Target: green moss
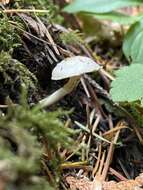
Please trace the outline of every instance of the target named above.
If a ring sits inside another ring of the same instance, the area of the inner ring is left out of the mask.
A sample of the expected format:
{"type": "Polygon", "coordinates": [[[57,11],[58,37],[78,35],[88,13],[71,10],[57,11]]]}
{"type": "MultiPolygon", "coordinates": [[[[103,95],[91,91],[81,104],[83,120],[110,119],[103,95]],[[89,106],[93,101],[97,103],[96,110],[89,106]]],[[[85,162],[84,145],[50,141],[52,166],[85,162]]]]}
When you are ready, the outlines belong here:
{"type": "Polygon", "coordinates": [[[53,182],[54,187],[58,187],[57,179],[59,178],[58,165],[60,162],[60,157],[58,154],[58,150],[59,146],[64,147],[69,147],[70,143],[72,142],[69,136],[73,133],[70,129],[64,128],[63,124],[58,117],[63,113],[59,111],[55,112],[47,112],[43,111],[36,107],[34,107],[31,109],[26,105],[21,105],[14,107],[10,107],[7,115],[2,115],[0,118],[0,142],[1,146],[0,153],[0,169],[1,177],[6,178],[7,180],[5,189],[11,189],[22,190],[26,189],[35,190],[48,190],[51,188],[48,182],[46,181],[44,175],[42,178],[41,173],[43,170],[41,167],[41,161],[43,152],[44,154],[43,143],[40,142],[47,142],[47,148],[49,148],[45,151],[51,152],[51,159],[47,155],[45,164],[52,172],[55,178],[53,182]]]}
{"type": "Polygon", "coordinates": [[[12,51],[13,49],[14,48],[19,46],[20,44],[20,38],[16,30],[12,24],[10,22],[9,18],[6,16],[1,15],[0,22],[0,51],[12,51]]]}
{"type": "MultiPolygon", "coordinates": [[[[1,177],[5,179],[6,178],[7,180],[5,189],[20,189],[20,190],[25,188],[32,189],[38,185],[39,189],[45,186],[45,188],[43,188],[48,190],[49,184],[43,179],[39,176],[37,174],[40,170],[40,158],[42,154],[41,147],[40,143],[37,142],[36,137],[32,135],[29,131],[25,130],[23,126],[18,122],[18,118],[16,118],[14,114],[13,116],[13,120],[11,117],[5,116],[1,117],[0,122],[0,141],[1,145],[0,154],[0,167],[1,177]],[[36,178],[35,182],[34,178],[36,178]]],[[[19,114],[21,114],[20,111],[19,114]]]]}
{"type": "Polygon", "coordinates": [[[85,43],[84,42],[82,38],[82,34],[77,30],[72,30],[68,32],[65,32],[61,33],[60,37],[63,43],[64,42],[66,44],[71,44],[76,45],[80,43],[81,44],[85,43]]]}
{"type": "Polygon", "coordinates": [[[37,82],[36,78],[23,64],[16,60],[12,58],[9,54],[5,52],[1,52],[0,55],[0,85],[1,95],[4,99],[8,96],[13,99],[14,99],[17,97],[19,97],[21,91],[21,87],[24,85],[25,86],[27,90],[33,89],[34,90],[36,82],[37,82]]]}

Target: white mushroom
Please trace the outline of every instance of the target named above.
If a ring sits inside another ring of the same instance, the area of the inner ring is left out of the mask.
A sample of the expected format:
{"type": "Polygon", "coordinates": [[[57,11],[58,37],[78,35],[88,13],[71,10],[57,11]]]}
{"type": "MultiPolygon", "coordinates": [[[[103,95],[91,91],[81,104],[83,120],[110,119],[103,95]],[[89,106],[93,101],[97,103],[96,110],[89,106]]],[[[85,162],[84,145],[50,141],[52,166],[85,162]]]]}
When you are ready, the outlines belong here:
{"type": "Polygon", "coordinates": [[[49,106],[58,101],[66,95],[70,93],[78,84],[80,82],[80,78],[82,74],[89,73],[89,72],[98,71],[101,67],[94,61],[90,58],[82,56],[76,56],[68,58],[67,58],[59,63],[53,70],[52,75],[52,80],[59,80],[63,79],[70,78],[68,82],[61,88],[49,96],[43,99],[39,102],[40,106],[41,107],[45,107],[49,106]]]}

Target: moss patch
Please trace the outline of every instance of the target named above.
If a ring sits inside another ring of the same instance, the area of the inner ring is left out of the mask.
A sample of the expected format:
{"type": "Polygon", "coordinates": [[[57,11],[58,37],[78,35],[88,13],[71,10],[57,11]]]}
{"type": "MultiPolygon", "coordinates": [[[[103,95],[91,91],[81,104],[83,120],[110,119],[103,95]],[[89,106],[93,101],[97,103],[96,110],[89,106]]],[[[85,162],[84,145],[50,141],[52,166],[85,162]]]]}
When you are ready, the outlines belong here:
{"type": "Polygon", "coordinates": [[[5,52],[1,52],[0,55],[0,81],[1,101],[5,101],[6,96],[7,97],[9,97],[13,100],[19,100],[19,98],[21,90],[22,85],[24,85],[28,91],[30,91],[29,90],[34,92],[36,81],[37,83],[36,77],[27,69],[25,65],[24,65],[18,61],[12,58],[9,54],[5,52]]]}

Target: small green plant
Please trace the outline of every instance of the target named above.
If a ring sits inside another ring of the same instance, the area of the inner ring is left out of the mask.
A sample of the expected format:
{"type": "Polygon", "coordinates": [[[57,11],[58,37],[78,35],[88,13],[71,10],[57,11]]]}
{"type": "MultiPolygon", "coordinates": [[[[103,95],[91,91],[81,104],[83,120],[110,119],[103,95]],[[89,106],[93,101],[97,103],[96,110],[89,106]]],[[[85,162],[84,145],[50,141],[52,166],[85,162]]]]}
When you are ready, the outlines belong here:
{"type": "Polygon", "coordinates": [[[143,13],[139,13],[138,15],[134,16],[129,15],[121,12],[118,9],[131,6],[143,5],[143,1],[141,0],[89,0],[85,1],[79,0],[74,0],[72,3],[64,8],[64,11],[71,13],[76,13],[87,14],[98,19],[104,19],[113,21],[117,22],[121,24],[129,25],[129,30],[127,31],[123,40],[123,52],[125,56],[131,65],[125,67],[120,69],[115,73],[117,77],[111,84],[111,88],[110,92],[112,99],[116,102],[123,103],[125,106],[125,103],[129,103],[130,107],[130,111],[139,123],[143,123],[141,117],[142,119],[142,113],[138,111],[137,107],[140,107],[141,110],[143,106],[143,13]]]}
{"type": "Polygon", "coordinates": [[[143,49],[142,51],[143,28],[142,19],[143,21],[143,13],[139,13],[138,15],[134,16],[129,15],[118,11],[119,8],[128,7],[130,6],[143,5],[143,1],[141,0],[109,0],[111,1],[105,0],[88,0],[83,2],[82,0],[74,0],[71,4],[64,8],[64,11],[66,11],[70,13],[76,13],[81,12],[81,13],[90,15],[96,18],[96,19],[109,20],[117,22],[121,24],[126,24],[124,25],[130,24],[130,26],[128,32],[127,32],[123,41],[123,52],[128,60],[131,62],[136,63],[141,63],[142,65],[142,55],[143,49]]]}
{"type": "Polygon", "coordinates": [[[1,114],[0,117],[0,141],[1,145],[0,154],[0,170],[2,179],[6,180],[5,185],[5,189],[13,189],[22,190],[26,189],[35,190],[33,189],[39,190],[43,189],[46,190],[53,189],[44,176],[42,176],[43,169],[41,163],[42,159],[44,163],[43,153],[47,154],[46,161],[48,167],[52,168],[53,176],[55,176],[54,183],[52,183],[52,186],[57,187],[57,180],[59,177],[59,171],[58,167],[61,160],[58,152],[59,147],[68,147],[72,141],[70,135],[74,133],[69,129],[64,127],[59,117],[63,116],[64,113],[60,111],[54,112],[48,112],[40,110],[38,107],[29,108],[29,106],[25,103],[25,99],[23,99],[22,104],[15,107],[9,107],[7,115],[1,114]],[[51,152],[51,161],[48,157],[47,151],[51,152]],[[46,152],[44,147],[44,143],[46,147],[46,152]]]}

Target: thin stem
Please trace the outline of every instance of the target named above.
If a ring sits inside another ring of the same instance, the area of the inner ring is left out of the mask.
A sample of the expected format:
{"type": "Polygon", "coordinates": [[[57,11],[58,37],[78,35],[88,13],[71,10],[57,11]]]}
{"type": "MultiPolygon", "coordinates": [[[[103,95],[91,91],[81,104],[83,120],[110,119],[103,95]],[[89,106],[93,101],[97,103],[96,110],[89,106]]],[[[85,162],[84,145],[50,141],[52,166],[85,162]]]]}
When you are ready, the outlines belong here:
{"type": "Polygon", "coordinates": [[[106,71],[102,68],[101,67],[100,72],[103,74],[112,81],[116,80],[115,79],[110,73],[106,71]]]}
{"type": "Polygon", "coordinates": [[[0,12],[1,13],[26,13],[31,12],[34,13],[32,12],[36,13],[34,12],[43,13],[49,13],[49,11],[47,10],[31,9],[5,9],[1,11],[0,12]]]}
{"type": "Polygon", "coordinates": [[[80,82],[80,78],[79,76],[77,77],[71,77],[67,83],[61,88],[59,89],[49,96],[45,98],[40,101],[39,102],[40,107],[42,108],[47,107],[55,103],[61,99],[66,95],[70,93],[78,84],[80,82]]]}

